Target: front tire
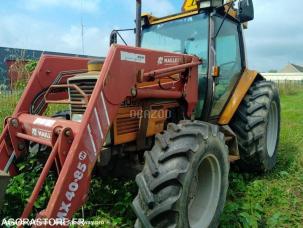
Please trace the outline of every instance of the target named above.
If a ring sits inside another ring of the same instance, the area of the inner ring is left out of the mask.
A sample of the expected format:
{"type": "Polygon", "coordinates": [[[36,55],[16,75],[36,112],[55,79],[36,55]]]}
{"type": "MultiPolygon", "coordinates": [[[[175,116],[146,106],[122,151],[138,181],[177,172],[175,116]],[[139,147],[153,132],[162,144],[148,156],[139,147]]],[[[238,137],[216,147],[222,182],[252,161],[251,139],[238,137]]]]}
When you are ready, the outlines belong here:
{"type": "Polygon", "coordinates": [[[266,172],[272,170],[276,164],[278,146],[280,129],[280,102],[278,89],[273,82],[263,80],[259,80],[254,83],[237,111],[231,123],[232,128],[238,137],[239,148],[241,160],[238,163],[240,168],[245,171],[262,172],[266,172]]]}
{"type": "Polygon", "coordinates": [[[135,227],[143,227],[145,217],[153,227],[161,228],[172,227],[190,227],[194,228],[215,227],[219,226],[219,219],[224,207],[228,185],[228,174],[229,170],[228,153],[228,149],[225,144],[224,137],[217,126],[201,122],[182,121],[180,125],[169,124],[168,129],[163,135],[157,135],[155,144],[152,150],[145,153],[146,162],[143,171],[137,175],[136,180],[139,188],[139,192],[133,203],[135,211],[138,217],[135,227]]]}

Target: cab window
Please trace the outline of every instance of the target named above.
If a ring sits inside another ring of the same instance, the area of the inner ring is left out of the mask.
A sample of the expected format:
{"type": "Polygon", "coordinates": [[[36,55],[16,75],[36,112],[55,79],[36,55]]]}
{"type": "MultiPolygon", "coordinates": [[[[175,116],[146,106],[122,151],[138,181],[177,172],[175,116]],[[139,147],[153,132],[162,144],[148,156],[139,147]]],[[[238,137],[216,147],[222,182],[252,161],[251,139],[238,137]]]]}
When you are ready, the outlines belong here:
{"type": "MultiPolygon", "coordinates": [[[[217,116],[221,113],[241,75],[242,75],[243,68],[241,54],[241,48],[240,44],[238,24],[231,21],[225,20],[225,21],[216,39],[215,43],[216,49],[216,53],[215,64],[220,67],[220,76],[217,78],[215,90],[214,104],[211,115],[213,116],[217,116]]],[[[215,22],[216,26],[216,30],[218,30],[222,22],[222,17],[216,17],[215,22]]]]}

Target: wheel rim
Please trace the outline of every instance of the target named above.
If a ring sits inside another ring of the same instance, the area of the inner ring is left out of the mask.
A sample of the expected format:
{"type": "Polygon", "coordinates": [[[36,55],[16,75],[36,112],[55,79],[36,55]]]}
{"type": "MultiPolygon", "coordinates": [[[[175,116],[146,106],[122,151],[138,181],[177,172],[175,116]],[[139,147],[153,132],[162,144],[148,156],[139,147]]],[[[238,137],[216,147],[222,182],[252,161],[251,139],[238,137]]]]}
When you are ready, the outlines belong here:
{"type": "Polygon", "coordinates": [[[192,182],[190,193],[190,201],[188,207],[188,217],[189,223],[191,228],[199,228],[208,227],[213,219],[219,202],[221,186],[221,170],[218,159],[213,155],[209,155],[204,157],[200,164],[197,174],[192,182]]]}
{"type": "Polygon", "coordinates": [[[267,152],[270,158],[271,157],[275,154],[273,153],[275,153],[278,136],[278,110],[276,102],[272,102],[269,113],[268,117],[267,134],[267,152]]]}

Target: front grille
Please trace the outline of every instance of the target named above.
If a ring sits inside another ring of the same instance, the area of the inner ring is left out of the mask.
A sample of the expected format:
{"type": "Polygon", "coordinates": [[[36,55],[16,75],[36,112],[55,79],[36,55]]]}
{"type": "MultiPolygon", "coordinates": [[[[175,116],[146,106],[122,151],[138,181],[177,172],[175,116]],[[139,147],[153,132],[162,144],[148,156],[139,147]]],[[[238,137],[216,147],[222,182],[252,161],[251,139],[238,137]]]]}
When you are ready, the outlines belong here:
{"type": "MultiPolygon", "coordinates": [[[[97,81],[97,79],[88,79],[82,80],[84,79],[80,80],[71,80],[70,79],[69,84],[74,84],[78,86],[81,90],[83,90],[86,95],[91,96],[94,88],[97,81]]],[[[70,89],[69,90],[70,100],[72,101],[76,101],[80,102],[84,99],[82,95],[76,90],[72,88],[70,89]]],[[[71,107],[71,113],[74,114],[84,114],[84,113],[86,109],[86,105],[72,104],[71,107]]]]}
{"type": "Polygon", "coordinates": [[[140,119],[139,118],[125,117],[120,118],[118,115],[116,122],[117,126],[117,134],[120,135],[126,134],[129,133],[134,133],[138,131],[139,129],[139,123],[140,119]]]}
{"type": "MultiPolygon", "coordinates": [[[[131,110],[135,109],[139,109],[136,103],[127,99],[122,105],[118,113],[117,114],[116,119],[113,124],[115,135],[114,139],[115,145],[121,144],[129,142],[136,140],[138,131],[140,126],[140,116],[131,116],[131,110]]],[[[97,78],[95,79],[90,78],[86,79],[81,78],[81,79],[74,78],[74,79],[69,80],[68,84],[73,84],[78,86],[87,96],[91,96],[95,87],[96,81],[97,83],[97,78]]],[[[71,104],[71,112],[72,116],[80,115],[84,114],[86,109],[86,105],[71,104]]],[[[70,101],[75,101],[80,102],[83,100],[83,96],[76,90],[70,87],[69,91],[70,101]]]]}

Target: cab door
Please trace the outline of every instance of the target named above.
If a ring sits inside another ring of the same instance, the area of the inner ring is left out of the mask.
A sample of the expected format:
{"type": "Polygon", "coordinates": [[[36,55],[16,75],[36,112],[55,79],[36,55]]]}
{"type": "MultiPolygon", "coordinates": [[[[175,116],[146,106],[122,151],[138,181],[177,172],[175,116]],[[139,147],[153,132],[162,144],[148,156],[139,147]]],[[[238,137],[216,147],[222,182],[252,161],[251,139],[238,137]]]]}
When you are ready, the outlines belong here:
{"type": "MultiPolygon", "coordinates": [[[[233,90],[238,82],[243,72],[244,68],[244,59],[242,48],[243,47],[241,35],[241,25],[230,20],[226,19],[215,40],[215,65],[220,68],[220,73],[219,77],[215,79],[215,87],[213,100],[213,104],[211,112],[211,119],[218,117],[227,103],[231,95],[233,90]]],[[[215,31],[218,31],[223,19],[222,17],[216,16],[215,19],[215,31]]]]}

